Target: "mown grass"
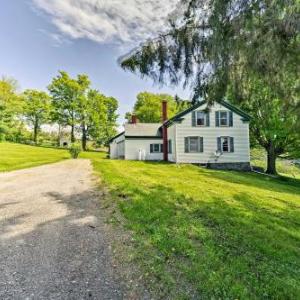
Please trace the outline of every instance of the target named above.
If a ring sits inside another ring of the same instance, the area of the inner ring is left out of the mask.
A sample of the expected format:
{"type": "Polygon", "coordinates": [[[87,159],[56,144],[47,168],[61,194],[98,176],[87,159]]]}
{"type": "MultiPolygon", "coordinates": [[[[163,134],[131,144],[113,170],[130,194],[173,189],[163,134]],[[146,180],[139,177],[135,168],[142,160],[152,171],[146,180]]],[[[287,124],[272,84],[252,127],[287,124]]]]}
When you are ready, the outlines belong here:
{"type": "Polygon", "coordinates": [[[45,164],[57,162],[64,159],[68,159],[70,157],[69,152],[65,150],[46,148],[17,144],[2,142],[0,145],[0,172],[10,171],[14,170],[27,168],[45,164]]]}
{"type": "Polygon", "coordinates": [[[273,179],[261,175],[209,170],[187,165],[179,166],[170,164],[108,160],[96,153],[88,153],[83,155],[92,159],[96,171],[108,187],[126,221],[125,227],[132,231],[134,242],[132,255],[142,268],[145,280],[156,293],[157,297],[168,299],[300,299],[300,181],[296,179],[273,179]]]}
{"type": "MultiPolygon", "coordinates": [[[[276,162],[276,165],[278,173],[283,176],[286,176],[300,179],[300,167],[293,164],[290,160],[278,158],[276,162]]],[[[261,148],[255,148],[251,150],[251,164],[254,166],[263,167],[266,171],[267,165],[267,155],[265,150],[261,148]]]]}

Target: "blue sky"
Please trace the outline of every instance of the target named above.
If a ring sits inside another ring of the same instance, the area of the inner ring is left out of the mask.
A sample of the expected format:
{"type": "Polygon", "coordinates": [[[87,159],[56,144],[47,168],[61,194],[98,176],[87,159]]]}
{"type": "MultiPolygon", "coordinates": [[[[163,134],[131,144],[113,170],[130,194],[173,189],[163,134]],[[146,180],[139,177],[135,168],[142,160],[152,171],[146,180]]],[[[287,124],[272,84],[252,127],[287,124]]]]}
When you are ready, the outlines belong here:
{"type": "Polygon", "coordinates": [[[189,92],[181,89],[154,86],[151,80],[142,80],[138,76],[122,70],[117,63],[117,58],[146,38],[153,36],[157,31],[161,29],[167,16],[174,8],[177,0],[166,0],[162,3],[158,0],[150,0],[145,2],[141,0],[48,0],[19,0],[11,1],[5,0],[0,13],[0,35],[1,39],[0,56],[0,75],[11,76],[18,80],[22,90],[28,88],[45,89],[53,77],[57,75],[58,70],[65,70],[73,76],[80,73],[84,73],[89,75],[94,87],[107,95],[116,97],[119,101],[120,124],[122,123],[125,112],[130,111],[135,101],[136,96],[140,91],[163,92],[188,97],[189,92]]]}

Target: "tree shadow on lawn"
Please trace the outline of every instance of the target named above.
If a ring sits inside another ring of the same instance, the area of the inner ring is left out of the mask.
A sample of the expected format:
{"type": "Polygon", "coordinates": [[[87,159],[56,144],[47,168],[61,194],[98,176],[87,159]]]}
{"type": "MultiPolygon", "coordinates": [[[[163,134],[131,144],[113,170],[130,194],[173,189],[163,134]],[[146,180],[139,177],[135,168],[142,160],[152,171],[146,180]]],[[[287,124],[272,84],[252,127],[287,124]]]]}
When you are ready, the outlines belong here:
{"type": "MultiPolygon", "coordinates": [[[[213,170],[195,166],[187,165],[178,165],[178,172],[184,172],[184,168],[188,168],[193,171],[195,171],[195,176],[198,172],[202,175],[222,180],[229,183],[240,184],[266,190],[279,192],[295,194],[300,195],[300,179],[292,178],[281,176],[275,178],[250,172],[213,170]]],[[[146,169],[149,167],[166,167],[177,166],[176,164],[167,162],[151,161],[144,161],[142,162],[134,162],[136,166],[141,168],[145,167],[145,170],[143,170],[143,174],[147,174],[152,175],[151,172],[153,172],[146,169]]],[[[126,164],[129,161],[120,161],[126,164]]]]}
{"type": "Polygon", "coordinates": [[[36,298],[79,299],[98,299],[103,297],[109,299],[121,299],[125,288],[113,265],[110,243],[110,237],[105,229],[105,218],[101,212],[100,195],[98,191],[87,190],[81,193],[68,195],[55,192],[49,192],[44,195],[50,197],[49,203],[53,202],[53,205],[48,204],[51,210],[48,218],[48,211],[40,212],[45,217],[37,218],[36,211],[29,214],[15,215],[0,222],[0,299],[12,299],[35,296],[36,298]],[[53,208],[64,212],[52,218],[53,208]]]}
{"type": "Polygon", "coordinates": [[[205,173],[211,177],[232,183],[237,184],[242,184],[244,185],[271,191],[281,192],[286,193],[290,193],[300,195],[300,179],[289,178],[287,177],[282,177],[274,178],[263,175],[247,172],[232,171],[208,170],[203,168],[198,172],[205,173]]]}
{"type": "Polygon", "coordinates": [[[300,267],[298,252],[300,245],[300,240],[297,231],[299,227],[299,211],[293,211],[288,205],[280,211],[265,208],[256,200],[246,193],[238,193],[233,196],[234,201],[230,202],[218,197],[197,198],[187,197],[171,188],[160,185],[153,185],[149,188],[131,185],[124,190],[119,188],[112,193],[123,193],[119,201],[120,206],[127,220],[127,227],[135,232],[137,236],[137,242],[136,255],[147,271],[155,275],[158,282],[164,282],[165,296],[174,297],[180,295],[201,296],[205,298],[216,297],[259,298],[264,297],[293,298],[300,292],[297,284],[297,278],[300,267]],[[128,198],[123,196],[127,194],[128,198]]]}

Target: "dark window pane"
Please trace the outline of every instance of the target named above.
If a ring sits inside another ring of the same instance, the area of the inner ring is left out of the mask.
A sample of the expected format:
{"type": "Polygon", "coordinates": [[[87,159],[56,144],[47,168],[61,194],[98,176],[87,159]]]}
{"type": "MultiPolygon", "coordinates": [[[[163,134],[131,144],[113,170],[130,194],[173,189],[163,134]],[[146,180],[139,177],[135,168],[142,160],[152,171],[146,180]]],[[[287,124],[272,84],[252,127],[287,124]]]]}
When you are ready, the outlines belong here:
{"type": "Polygon", "coordinates": [[[226,136],[226,138],[222,138],[222,151],[225,152],[229,152],[229,140],[226,136]]]}
{"type": "Polygon", "coordinates": [[[204,126],[205,124],[205,120],[206,116],[204,112],[197,112],[197,125],[200,126],[204,126]]]}
{"type": "Polygon", "coordinates": [[[223,126],[228,126],[228,113],[226,112],[220,112],[220,125],[223,126]]]}
{"type": "Polygon", "coordinates": [[[190,152],[199,152],[199,142],[198,137],[190,137],[189,142],[190,148],[190,152]]]}
{"type": "Polygon", "coordinates": [[[154,152],[160,152],[160,145],[158,144],[154,144],[154,152]]]}

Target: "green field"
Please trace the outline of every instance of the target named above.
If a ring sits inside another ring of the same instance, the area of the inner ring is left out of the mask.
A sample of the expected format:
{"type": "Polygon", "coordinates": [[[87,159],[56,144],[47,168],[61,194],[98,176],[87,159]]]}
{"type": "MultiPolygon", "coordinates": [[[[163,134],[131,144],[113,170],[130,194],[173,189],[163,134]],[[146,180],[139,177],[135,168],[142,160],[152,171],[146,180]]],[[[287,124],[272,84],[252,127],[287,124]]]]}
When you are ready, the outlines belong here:
{"type": "Polygon", "coordinates": [[[4,142],[0,143],[0,172],[27,168],[50,163],[56,162],[70,157],[69,153],[65,150],[46,148],[30,146],[25,145],[8,143],[4,142]]]}
{"type": "MultiPolygon", "coordinates": [[[[177,165],[162,163],[119,161],[106,159],[106,153],[82,153],[81,157],[91,159],[96,172],[110,191],[106,200],[113,209],[113,215],[107,217],[132,233],[132,246],[123,246],[124,252],[128,251],[128,258],[140,267],[144,279],[155,298],[184,299],[299,299],[300,290],[300,180],[296,178],[280,178],[276,179],[251,173],[215,171],[188,165],[177,165]]],[[[66,159],[70,156],[67,151],[4,143],[0,143],[0,171],[6,171],[34,166],[66,159]]]]}
{"type": "Polygon", "coordinates": [[[117,204],[125,220],[125,227],[133,233],[134,245],[129,256],[142,267],[145,280],[160,298],[179,299],[199,298],[210,299],[299,299],[300,290],[300,181],[296,179],[274,179],[260,175],[235,172],[216,171],[185,165],[179,166],[161,163],[118,161],[109,160],[98,154],[88,153],[83,156],[92,158],[95,169],[110,189],[111,197],[117,204]]]}

